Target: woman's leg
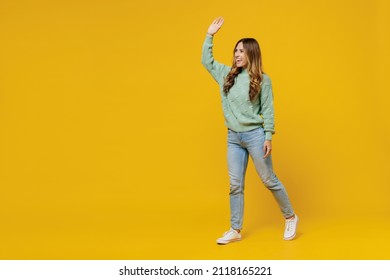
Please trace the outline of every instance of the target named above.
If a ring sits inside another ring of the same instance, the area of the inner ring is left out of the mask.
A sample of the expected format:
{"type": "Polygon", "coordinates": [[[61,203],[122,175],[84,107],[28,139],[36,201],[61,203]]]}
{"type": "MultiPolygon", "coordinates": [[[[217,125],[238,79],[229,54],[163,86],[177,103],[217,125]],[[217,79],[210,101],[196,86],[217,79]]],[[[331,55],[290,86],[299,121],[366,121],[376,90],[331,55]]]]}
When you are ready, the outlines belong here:
{"type": "Polygon", "coordinates": [[[259,128],[248,132],[244,134],[243,143],[245,140],[245,145],[254,163],[256,170],[264,185],[271,191],[279,206],[283,215],[286,219],[294,216],[294,211],[292,207],[287,193],[285,188],[274,173],[272,163],[272,157],[271,155],[264,159],[263,144],[264,146],[265,136],[263,128],[259,128]]]}
{"type": "Polygon", "coordinates": [[[244,202],[244,194],[245,174],[248,162],[248,151],[244,148],[241,145],[239,134],[233,131],[228,130],[228,151],[227,155],[228,161],[228,167],[230,182],[230,202],[231,224],[231,228],[237,230],[241,230],[243,222],[244,202]]]}

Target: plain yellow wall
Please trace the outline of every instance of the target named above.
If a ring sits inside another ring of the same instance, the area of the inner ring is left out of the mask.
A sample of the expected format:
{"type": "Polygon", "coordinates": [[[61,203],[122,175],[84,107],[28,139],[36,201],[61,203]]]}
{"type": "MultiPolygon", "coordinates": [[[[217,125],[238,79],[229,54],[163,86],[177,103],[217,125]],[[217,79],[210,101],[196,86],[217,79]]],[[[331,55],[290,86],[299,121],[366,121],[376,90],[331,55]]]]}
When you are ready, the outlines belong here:
{"type": "MultiPolygon", "coordinates": [[[[0,5],[0,212],[3,235],[19,234],[27,229],[36,234],[63,232],[76,234],[88,229],[119,233],[123,227],[168,229],[178,227],[212,227],[218,222],[228,226],[228,180],[226,166],[226,135],[217,85],[200,63],[201,48],[208,25],[217,16],[225,17],[225,24],[215,38],[214,56],[221,62],[230,65],[232,50],[237,40],[243,37],[256,37],[261,45],[265,70],[272,79],[275,99],[276,127],[273,143],[273,157],[275,171],[288,190],[296,211],[309,220],[324,217],[351,217],[365,214],[384,217],[390,214],[389,141],[390,132],[388,71],[390,42],[389,33],[389,0],[361,1],[305,1],[176,1],[127,1],[123,0],[103,1],[18,1],[2,0],[0,5]]],[[[251,162],[247,174],[246,210],[245,223],[249,224],[261,220],[279,219],[281,214],[272,198],[261,184],[251,162]]]]}

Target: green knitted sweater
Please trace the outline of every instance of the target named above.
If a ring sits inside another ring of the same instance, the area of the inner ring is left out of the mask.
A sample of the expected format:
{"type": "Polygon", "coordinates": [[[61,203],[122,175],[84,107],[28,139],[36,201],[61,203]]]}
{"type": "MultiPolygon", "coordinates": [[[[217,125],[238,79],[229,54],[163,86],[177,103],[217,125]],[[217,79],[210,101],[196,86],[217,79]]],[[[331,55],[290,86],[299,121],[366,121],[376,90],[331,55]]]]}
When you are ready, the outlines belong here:
{"type": "Polygon", "coordinates": [[[223,91],[224,79],[229,72],[231,67],[222,64],[214,60],[212,51],[213,43],[213,36],[207,35],[203,45],[202,54],[202,63],[219,85],[225,121],[226,126],[232,130],[238,132],[243,132],[252,130],[259,127],[263,127],[265,132],[265,140],[271,140],[274,133],[274,118],[273,97],[271,80],[268,75],[263,74],[263,80],[261,84],[261,90],[257,99],[251,102],[249,98],[249,88],[250,80],[248,72],[244,67],[238,75],[233,86],[227,95],[223,91]]]}

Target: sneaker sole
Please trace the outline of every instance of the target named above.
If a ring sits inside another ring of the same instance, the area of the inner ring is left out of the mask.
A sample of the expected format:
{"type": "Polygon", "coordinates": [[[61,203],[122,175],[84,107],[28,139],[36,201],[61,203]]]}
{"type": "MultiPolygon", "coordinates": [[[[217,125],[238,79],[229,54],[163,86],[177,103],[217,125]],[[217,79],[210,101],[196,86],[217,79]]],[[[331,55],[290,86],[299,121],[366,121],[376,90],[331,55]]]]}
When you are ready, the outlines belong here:
{"type": "Polygon", "coordinates": [[[287,241],[294,239],[296,236],[297,229],[298,227],[299,219],[297,216],[296,230],[294,235],[290,237],[286,238],[283,239],[287,241]]]}
{"type": "Polygon", "coordinates": [[[296,236],[296,234],[292,235],[294,236],[288,238],[284,238],[285,241],[288,241],[293,240],[296,236]]]}
{"type": "Polygon", "coordinates": [[[240,241],[241,239],[242,238],[238,238],[236,239],[235,239],[227,241],[217,241],[217,244],[221,245],[225,245],[233,242],[240,241]]]}

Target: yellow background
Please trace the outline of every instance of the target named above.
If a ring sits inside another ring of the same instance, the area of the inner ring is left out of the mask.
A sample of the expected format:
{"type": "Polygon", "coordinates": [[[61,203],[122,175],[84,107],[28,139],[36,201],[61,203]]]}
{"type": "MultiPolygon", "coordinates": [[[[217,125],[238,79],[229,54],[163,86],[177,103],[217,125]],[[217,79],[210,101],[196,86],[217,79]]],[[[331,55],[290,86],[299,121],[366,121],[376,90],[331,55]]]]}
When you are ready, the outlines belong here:
{"type": "Polygon", "coordinates": [[[2,0],[0,8],[0,259],[389,259],[390,249],[388,240],[390,207],[389,140],[390,133],[388,68],[390,60],[389,51],[390,4],[388,0],[266,1],[253,0],[245,1],[134,1],[116,0],[20,1],[2,0]],[[301,221],[297,239],[291,242],[282,241],[283,219],[272,196],[262,185],[251,162],[247,172],[243,241],[226,246],[217,246],[214,240],[229,228],[228,179],[226,165],[226,137],[217,85],[200,63],[201,48],[208,25],[216,16],[224,16],[225,24],[215,38],[214,55],[221,63],[230,64],[233,45],[242,37],[256,37],[261,45],[265,70],[272,79],[275,98],[276,128],[273,143],[274,170],[287,189],[301,221]]]}

